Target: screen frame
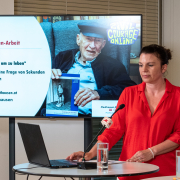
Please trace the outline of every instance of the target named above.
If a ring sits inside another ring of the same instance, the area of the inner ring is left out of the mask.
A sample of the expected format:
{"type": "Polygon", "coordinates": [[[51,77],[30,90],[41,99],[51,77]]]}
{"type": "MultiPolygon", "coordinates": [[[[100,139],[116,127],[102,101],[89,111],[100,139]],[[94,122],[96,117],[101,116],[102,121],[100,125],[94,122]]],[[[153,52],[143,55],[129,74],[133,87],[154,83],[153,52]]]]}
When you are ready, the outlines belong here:
{"type": "MultiPolygon", "coordinates": [[[[33,16],[31,17],[44,16],[65,16],[63,17],[70,16],[140,16],[140,23],[141,27],[140,36],[140,49],[142,49],[143,33],[143,15],[141,14],[45,14],[40,14],[36,15],[0,15],[0,17],[26,17],[33,16]]],[[[78,114],[78,117],[56,116],[24,116],[2,116],[0,115],[1,118],[16,118],[20,119],[25,118],[31,118],[44,119],[48,119],[53,120],[60,119],[64,118],[62,119],[92,119],[90,118],[96,119],[100,119],[104,117],[95,117],[84,115],[78,114]]],[[[41,108],[41,106],[37,112],[38,113],[41,108]]],[[[44,101],[46,99],[45,97],[44,101]]],[[[110,99],[109,101],[111,101],[110,99]]],[[[43,103],[42,104],[43,106],[43,103]]]]}

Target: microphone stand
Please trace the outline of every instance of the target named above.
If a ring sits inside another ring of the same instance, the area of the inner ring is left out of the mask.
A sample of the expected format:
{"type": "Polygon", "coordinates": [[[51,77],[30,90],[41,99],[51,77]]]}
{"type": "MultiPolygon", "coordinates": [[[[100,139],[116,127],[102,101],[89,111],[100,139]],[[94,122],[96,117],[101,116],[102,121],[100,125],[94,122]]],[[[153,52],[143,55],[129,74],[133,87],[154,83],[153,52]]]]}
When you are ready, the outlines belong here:
{"type": "Polygon", "coordinates": [[[97,134],[86,149],[83,156],[82,162],[78,162],[77,165],[78,165],[78,169],[97,169],[97,163],[95,162],[85,162],[85,154],[91,146],[95,140],[96,140],[100,133],[102,133],[102,131],[106,128],[105,125],[104,125],[97,134]]]}
{"type": "MultiPolygon", "coordinates": [[[[97,163],[95,162],[85,162],[85,154],[97,138],[102,131],[107,127],[104,125],[97,134],[86,149],[84,153],[83,158],[82,157],[83,161],[82,162],[78,162],[77,164],[79,169],[96,169],[97,167],[97,163]]],[[[112,118],[115,113],[121,109],[122,109],[126,106],[123,104],[122,103],[111,116],[110,119],[112,118]]]]}
{"type": "Polygon", "coordinates": [[[90,146],[91,148],[91,146],[96,139],[99,135],[101,132],[102,134],[102,131],[106,128],[105,125],[103,126],[102,127],[98,133],[97,134],[89,145],[86,149],[83,156],[83,161],[85,161],[85,157],[84,159],[85,155],[85,154],[88,150],[90,146]]]}

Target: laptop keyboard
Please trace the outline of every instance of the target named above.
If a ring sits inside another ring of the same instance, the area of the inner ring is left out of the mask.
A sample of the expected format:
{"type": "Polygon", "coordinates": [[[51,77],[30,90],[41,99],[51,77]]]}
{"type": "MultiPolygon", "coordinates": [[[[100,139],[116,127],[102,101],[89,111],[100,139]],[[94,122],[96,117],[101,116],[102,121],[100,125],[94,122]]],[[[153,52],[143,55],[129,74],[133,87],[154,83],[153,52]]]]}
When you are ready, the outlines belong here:
{"type": "Polygon", "coordinates": [[[77,163],[75,162],[70,161],[66,160],[62,160],[64,159],[60,160],[50,160],[50,163],[52,167],[60,167],[64,168],[69,167],[77,167],[77,163]]]}

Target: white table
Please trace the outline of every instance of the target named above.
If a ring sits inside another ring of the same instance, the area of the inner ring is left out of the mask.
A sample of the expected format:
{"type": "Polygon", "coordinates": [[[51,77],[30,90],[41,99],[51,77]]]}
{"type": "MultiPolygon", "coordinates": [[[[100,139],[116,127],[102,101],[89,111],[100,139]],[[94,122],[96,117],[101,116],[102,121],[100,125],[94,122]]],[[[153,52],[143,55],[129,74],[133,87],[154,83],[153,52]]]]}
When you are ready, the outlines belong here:
{"type": "Polygon", "coordinates": [[[51,169],[46,167],[42,167],[28,163],[22,164],[17,165],[13,167],[13,171],[20,173],[38,176],[42,176],[61,177],[76,177],[90,179],[94,177],[114,177],[127,176],[138,175],[154,173],[158,171],[159,171],[159,167],[155,165],[143,163],[129,162],[123,162],[121,161],[120,163],[116,164],[109,165],[108,171],[102,172],[98,172],[97,169],[85,170],[74,168],[69,168],[51,169]],[[36,167],[32,169],[27,169],[32,167],[36,167]]]}

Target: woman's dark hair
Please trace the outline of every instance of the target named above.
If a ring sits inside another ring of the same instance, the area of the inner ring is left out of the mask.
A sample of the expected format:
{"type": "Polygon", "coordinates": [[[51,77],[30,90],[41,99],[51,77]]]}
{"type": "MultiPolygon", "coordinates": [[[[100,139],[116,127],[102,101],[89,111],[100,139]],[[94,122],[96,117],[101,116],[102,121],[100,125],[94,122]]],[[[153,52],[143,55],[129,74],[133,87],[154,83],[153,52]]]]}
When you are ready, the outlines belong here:
{"type": "Polygon", "coordinates": [[[161,60],[161,65],[167,64],[170,62],[168,61],[172,59],[172,55],[170,49],[166,49],[165,47],[155,44],[152,44],[144,47],[143,47],[140,53],[141,56],[142,53],[149,54],[153,54],[158,58],[161,60]]]}

